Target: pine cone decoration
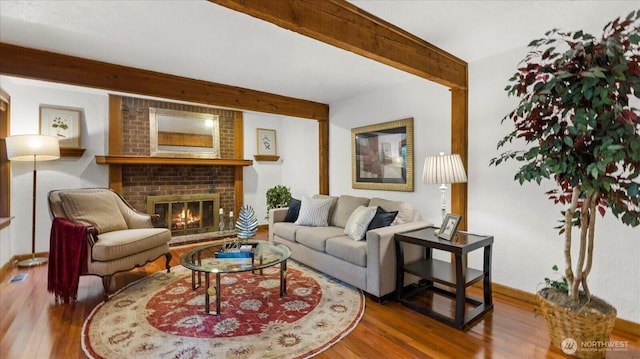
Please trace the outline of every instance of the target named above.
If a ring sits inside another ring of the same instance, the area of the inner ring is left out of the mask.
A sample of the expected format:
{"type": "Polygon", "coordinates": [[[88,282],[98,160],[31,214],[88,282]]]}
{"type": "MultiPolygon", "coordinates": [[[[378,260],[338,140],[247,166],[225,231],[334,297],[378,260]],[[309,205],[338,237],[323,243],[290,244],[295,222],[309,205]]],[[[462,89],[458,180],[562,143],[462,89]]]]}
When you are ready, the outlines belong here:
{"type": "Polygon", "coordinates": [[[241,207],[239,215],[236,223],[236,227],[238,230],[237,237],[243,239],[248,239],[254,237],[257,231],[258,221],[254,211],[251,206],[246,205],[241,207]]]}

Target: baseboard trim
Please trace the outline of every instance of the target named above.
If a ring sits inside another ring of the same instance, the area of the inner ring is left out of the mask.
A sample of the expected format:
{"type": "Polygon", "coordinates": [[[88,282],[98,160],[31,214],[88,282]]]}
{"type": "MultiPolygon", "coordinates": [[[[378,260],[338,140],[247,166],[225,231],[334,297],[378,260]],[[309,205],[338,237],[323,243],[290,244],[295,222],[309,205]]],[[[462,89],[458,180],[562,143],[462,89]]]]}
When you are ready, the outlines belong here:
{"type": "MultiPolygon", "coordinates": [[[[17,255],[13,257],[19,261],[30,259],[32,256],[32,254],[20,254],[22,255],[17,255]]],[[[35,257],[41,257],[48,258],[49,256],[49,252],[37,252],[39,253],[35,253],[35,257]]]]}
{"type": "Polygon", "coordinates": [[[493,293],[499,294],[513,298],[529,304],[536,305],[536,295],[532,293],[524,291],[497,283],[492,283],[492,289],[493,293]]]}
{"type": "Polygon", "coordinates": [[[616,320],[614,324],[614,328],[618,330],[634,336],[636,337],[640,337],[640,324],[630,321],[619,318],[616,318],[616,320]]]}
{"type": "MultiPolygon", "coordinates": [[[[532,293],[527,292],[496,283],[492,283],[492,289],[495,294],[500,294],[532,305],[536,305],[536,295],[532,293]]],[[[636,323],[631,321],[619,318],[617,317],[613,327],[617,330],[637,337],[640,336],[640,323],[636,323]]]]}
{"type": "Polygon", "coordinates": [[[11,272],[15,265],[15,264],[18,260],[15,255],[9,259],[10,260],[1,266],[0,271],[0,281],[4,282],[6,279],[7,275],[11,272]]]}
{"type": "MultiPolygon", "coordinates": [[[[9,273],[16,267],[16,263],[23,260],[29,259],[33,256],[30,254],[21,254],[19,255],[15,255],[10,258],[8,262],[4,263],[0,269],[0,281],[5,281],[9,273]]],[[[47,252],[34,253],[36,257],[40,257],[49,258],[49,253],[47,252]]]]}

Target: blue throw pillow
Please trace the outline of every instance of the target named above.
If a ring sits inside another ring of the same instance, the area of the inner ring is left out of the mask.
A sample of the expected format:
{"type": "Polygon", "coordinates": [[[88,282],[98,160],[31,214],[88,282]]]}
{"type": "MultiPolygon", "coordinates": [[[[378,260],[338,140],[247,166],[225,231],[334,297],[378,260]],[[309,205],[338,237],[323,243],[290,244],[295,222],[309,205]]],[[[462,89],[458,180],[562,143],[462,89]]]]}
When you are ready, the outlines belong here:
{"type": "Polygon", "coordinates": [[[287,214],[284,221],[287,222],[295,222],[297,219],[299,214],[301,203],[301,201],[297,199],[293,198],[291,198],[287,214]]]}
{"type": "Polygon", "coordinates": [[[383,209],[379,206],[377,207],[376,213],[374,217],[369,224],[367,231],[373,229],[389,226],[391,225],[398,213],[398,211],[388,212],[383,209]]]}

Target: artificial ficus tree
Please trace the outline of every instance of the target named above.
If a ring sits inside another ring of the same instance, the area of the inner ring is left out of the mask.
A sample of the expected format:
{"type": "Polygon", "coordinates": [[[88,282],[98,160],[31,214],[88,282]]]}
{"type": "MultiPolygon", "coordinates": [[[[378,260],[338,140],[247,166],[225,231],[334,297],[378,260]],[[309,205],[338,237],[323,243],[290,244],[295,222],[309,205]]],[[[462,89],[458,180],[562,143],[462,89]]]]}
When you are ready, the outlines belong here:
{"type": "Polygon", "coordinates": [[[552,201],[569,207],[562,211],[564,224],[558,227],[565,237],[564,256],[569,298],[577,302],[580,290],[590,297],[587,276],[591,273],[595,235],[596,213],[605,214],[607,209],[624,224],[634,226],[640,225],[640,134],[639,111],[630,104],[630,98],[640,99],[640,10],[631,12],[625,19],[619,18],[604,26],[602,37],[598,38],[582,31],[562,32],[556,29],[547,32],[544,38],[532,41],[528,46],[529,51],[505,89],[509,95],[519,98],[516,108],[505,116],[501,122],[512,122],[516,128],[498,143],[498,149],[524,143],[524,149],[507,150],[491,160],[491,165],[498,165],[508,160],[515,160],[523,163],[513,178],[521,183],[534,182],[540,185],[543,179],[550,179],[558,186],[546,193],[552,201]],[[577,259],[572,257],[572,230],[579,227],[579,246],[577,259]]]}

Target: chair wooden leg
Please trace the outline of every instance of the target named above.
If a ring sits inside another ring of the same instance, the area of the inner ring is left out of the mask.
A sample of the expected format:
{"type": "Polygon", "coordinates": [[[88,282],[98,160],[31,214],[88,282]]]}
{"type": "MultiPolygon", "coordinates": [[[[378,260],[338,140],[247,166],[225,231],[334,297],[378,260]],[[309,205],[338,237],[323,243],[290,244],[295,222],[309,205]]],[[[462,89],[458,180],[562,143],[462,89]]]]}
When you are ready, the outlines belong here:
{"type": "Polygon", "coordinates": [[[111,275],[107,275],[102,277],[102,281],[104,290],[104,300],[105,302],[109,300],[109,289],[111,281],[112,276],[111,275]]]}
{"type": "Polygon", "coordinates": [[[168,274],[170,271],[170,261],[172,257],[172,254],[169,252],[168,251],[165,255],[166,259],[166,268],[168,274]]]}

